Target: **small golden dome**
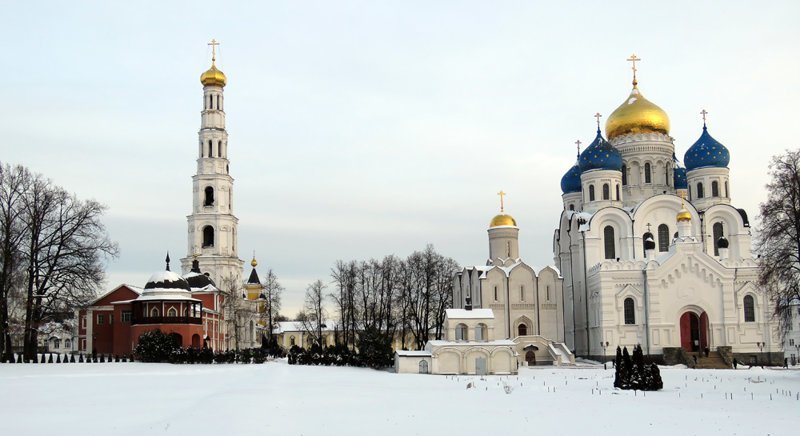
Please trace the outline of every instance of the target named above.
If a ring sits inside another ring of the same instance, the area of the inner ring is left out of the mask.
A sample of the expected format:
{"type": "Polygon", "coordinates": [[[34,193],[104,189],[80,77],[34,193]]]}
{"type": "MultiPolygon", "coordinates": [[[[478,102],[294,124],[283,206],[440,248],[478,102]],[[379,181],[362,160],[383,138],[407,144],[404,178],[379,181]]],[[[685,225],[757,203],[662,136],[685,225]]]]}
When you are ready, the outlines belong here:
{"type": "Polygon", "coordinates": [[[512,216],[502,213],[497,215],[492,219],[490,223],[490,227],[509,226],[518,226],[515,220],[512,216]]]}
{"type": "Polygon", "coordinates": [[[255,257],[254,256],[250,263],[253,268],[256,268],[258,264],[258,263],[255,257]]]}
{"type": "Polygon", "coordinates": [[[223,72],[216,68],[215,64],[212,62],[211,68],[206,71],[201,75],[200,80],[203,86],[217,86],[224,87],[226,84],[226,77],[223,72]]]}
{"type": "Polygon", "coordinates": [[[692,217],[690,212],[686,209],[682,208],[678,213],[676,216],[676,220],[679,222],[686,221],[691,221],[692,217]]]}
{"type": "Polygon", "coordinates": [[[629,96],[608,118],[606,124],[606,137],[610,140],[616,137],[626,134],[648,133],[657,132],[669,135],[670,123],[669,118],[666,112],[643,96],[635,84],[629,96]]]}

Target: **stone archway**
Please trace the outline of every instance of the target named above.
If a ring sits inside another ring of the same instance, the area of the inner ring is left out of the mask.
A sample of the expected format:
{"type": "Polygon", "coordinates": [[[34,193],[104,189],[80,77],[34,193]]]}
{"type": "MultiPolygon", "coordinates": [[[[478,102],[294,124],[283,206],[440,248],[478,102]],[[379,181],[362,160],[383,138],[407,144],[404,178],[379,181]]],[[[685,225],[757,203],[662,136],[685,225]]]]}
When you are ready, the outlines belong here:
{"type": "Polygon", "coordinates": [[[688,352],[699,352],[709,347],[708,336],[708,317],[706,312],[702,311],[699,315],[692,311],[685,311],[680,318],[680,327],[681,347],[688,352]]]}

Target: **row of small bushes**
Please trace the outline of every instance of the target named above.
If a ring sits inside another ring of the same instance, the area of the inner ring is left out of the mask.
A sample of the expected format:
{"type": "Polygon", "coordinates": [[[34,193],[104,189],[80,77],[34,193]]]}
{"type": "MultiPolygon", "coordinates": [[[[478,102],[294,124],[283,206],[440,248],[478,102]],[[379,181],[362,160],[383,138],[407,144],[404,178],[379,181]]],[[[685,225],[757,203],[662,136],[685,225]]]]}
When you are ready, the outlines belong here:
{"type": "Polygon", "coordinates": [[[295,345],[288,351],[288,364],[311,365],[368,367],[378,369],[389,367],[393,365],[393,351],[391,347],[391,338],[382,332],[368,329],[360,337],[358,343],[358,353],[341,344],[324,347],[314,344],[307,350],[295,345]]]}
{"type": "Polygon", "coordinates": [[[275,350],[264,348],[253,348],[215,352],[209,348],[184,348],[176,341],[174,337],[159,330],[153,330],[142,334],[134,351],[134,355],[137,360],[144,362],[166,362],[176,364],[215,364],[238,363],[244,364],[257,363],[264,363],[270,356],[282,357],[283,351],[279,349],[275,350]]]}
{"type": "MultiPolygon", "coordinates": [[[[77,358],[75,354],[64,354],[62,359],[62,354],[46,353],[42,353],[40,359],[39,354],[34,355],[34,359],[25,359],[21,353],[15,356],[3,356],[0,362],[5,363],[95,363],[118,362],[129,362],[128,356],[94,355],[96,356],[79,354],[77,358]]],[[[131,357],[130,361],[134,361],[131,357]]]]}

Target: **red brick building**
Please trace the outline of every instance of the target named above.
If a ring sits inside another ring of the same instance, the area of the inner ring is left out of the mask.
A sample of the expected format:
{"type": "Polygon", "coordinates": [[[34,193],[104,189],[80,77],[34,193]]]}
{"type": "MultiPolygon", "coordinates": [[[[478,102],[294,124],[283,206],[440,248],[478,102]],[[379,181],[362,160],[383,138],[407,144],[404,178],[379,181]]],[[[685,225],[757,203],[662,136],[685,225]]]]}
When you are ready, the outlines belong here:
{"type": "Polygon", "coordinates": [[[168,269],[154,274],[143,288],[127,285],[120,285],[98,298],[85,308],[78,311],[78,351],[85,353],[111,354],[119,356],[131,354],[142,333],[158,329],[165,333],[175,335],[183,347],[224,349],[225,330],[222,306],[224,297],[209,276],[201,273],[195,260],[191,272],[182,277],[168,269]]]}

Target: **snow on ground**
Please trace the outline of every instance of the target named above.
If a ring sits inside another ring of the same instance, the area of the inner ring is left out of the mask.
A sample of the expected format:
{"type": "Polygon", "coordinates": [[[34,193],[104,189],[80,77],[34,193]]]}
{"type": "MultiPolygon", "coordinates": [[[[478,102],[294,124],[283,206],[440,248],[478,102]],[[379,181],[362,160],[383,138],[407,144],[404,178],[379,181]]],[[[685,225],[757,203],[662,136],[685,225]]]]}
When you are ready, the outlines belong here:
{"type": "Polygon", "coordinates": [[[522,369],[519,376],[457,377],[400,374],[356,368],[290,366],[281,361],[257,365],[181,365],[133,363],[35,364],[0,364],[0,419],[4,435],[103,435],[238,435],[242,434],[287,435],[429,435],[542,434],[575,435],[592,434],[705,435],[795,435],[800,425],[800,369],[695,370],[670,367],[661,369],[665,388],[658,392],[615,391],[612,387],[614,370],[595,367],[522,369]]]}

